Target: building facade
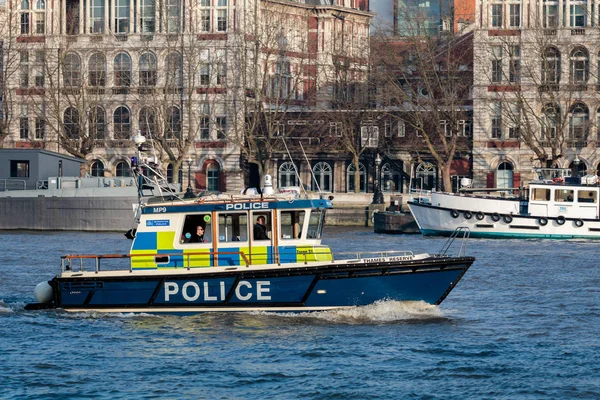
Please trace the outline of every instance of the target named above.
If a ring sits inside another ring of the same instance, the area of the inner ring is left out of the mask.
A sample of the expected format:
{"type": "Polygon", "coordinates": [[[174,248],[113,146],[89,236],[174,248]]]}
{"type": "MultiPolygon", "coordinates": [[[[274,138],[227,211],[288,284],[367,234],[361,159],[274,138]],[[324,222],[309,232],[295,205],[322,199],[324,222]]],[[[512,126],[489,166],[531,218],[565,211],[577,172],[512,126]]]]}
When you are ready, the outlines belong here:
{"type": "MultiPolygon", "coordinates": [[[[2,9],[3,68],[5,77],[3,130],[0,137],[4,147],[43,148],[86,158],[90,175],[116,176],[127,173],[130,157],[136,153],[130,138],[138,132],[150,139],[156,156],[173,180],[186,180],[189,171],[196,189],[210,191],[241,190],[245,185],[240,162],[248,137],[248,117],[266,109],[297,110],[329,107],[334,59],[341,43],[347,54],[358,59],[369,46],[368,27],[372,16],[367,0],[306,1],[270,0],[164,0],[62,0],[53,4],[42,0],[8,0],[2,9]]],[[[352,79],[362,79],[361,73],[354,73],[352,79]]]]}
{"type": "Polygon", "coordinates": [[[533,168],[551,166],[570,168],[580,173],[599,173],[600,159],[596,150],[598,141],[600,110],[600,78],[599,74],[600,44],[600,3],[594,0],[573,1],[569,0],[552,1],[532,0],[490,1],[477,1],[476,8],[474,87],[474,123],[473,172],[476,185],[486,187],[517,187],[533,178],[533,168]]]}

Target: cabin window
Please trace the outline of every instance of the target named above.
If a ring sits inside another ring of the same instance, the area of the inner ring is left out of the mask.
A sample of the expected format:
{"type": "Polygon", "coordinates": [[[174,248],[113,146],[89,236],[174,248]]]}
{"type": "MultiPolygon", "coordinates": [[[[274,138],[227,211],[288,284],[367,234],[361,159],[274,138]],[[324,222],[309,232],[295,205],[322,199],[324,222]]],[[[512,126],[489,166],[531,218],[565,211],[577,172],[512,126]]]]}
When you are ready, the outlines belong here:
{"type": "Polygon", "coordinates": [[[253,240],[257,241],[264,240],[270,240],[271,236],[270,231],[271,233],[271,226],[270,213],[260,212],[262,213],[253,213],[254,222],[253,233],[253,240]]]}
{"type": "Polygon", "coordinates": [[[212,240],[212,219],[210,213],[203,213],[205,214],[186,215],[185,221],[183,229],[181,234],[180,243],[192,244],[195,243],[210,243],[212,240]]]}
{"type": "Polygon", "coordinates": [[[247,213],[228,213],[226,214],[219,214],[218,218],[219,220],[219,242],[246,242],[248,239],[248,220],[247,213]]]}
{"type": "Polygon", "coordinates": [[[320,239],[322,233],[324,216],[325,214],[324,210],[313,210],[310,215],[308,230],[307,239],[320,239]]]}
{"type": "Polygon", "coordinates": [[[545,201],[549,201],[550,199],[550,189],[536,188],[535,188],[532,193],[532,200],[545,201]]]}
{"type": "Polygon", "coordinates": [[[597,192],[592,190],[579,190],[578,193],[577,201],[580,203],[597,203],[597,192]]]}
{"type": "Polygon", "coordinates": [[[302,232],[304,223],[305,215],[305,211],[299,211],[281,211],[280,218],[280,230],[281,238],[285,240],[292,239],[298,239],[302,237],[302,232]]]}
{"type": "Polygon", "coordinates": [[[574,196],[574,191],[572,190],[562,189],[558,189],[556,190],[555,191],[555,201],[558,202],[573,202],[574,196]]]}

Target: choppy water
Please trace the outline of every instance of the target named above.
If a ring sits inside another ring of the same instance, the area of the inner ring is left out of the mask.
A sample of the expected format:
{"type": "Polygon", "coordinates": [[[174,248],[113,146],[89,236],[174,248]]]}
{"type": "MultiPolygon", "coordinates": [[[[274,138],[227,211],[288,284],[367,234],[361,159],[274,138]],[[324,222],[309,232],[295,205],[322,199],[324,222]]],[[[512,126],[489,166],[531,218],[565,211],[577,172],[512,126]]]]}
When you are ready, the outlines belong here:
{"type": "MultiPolygon", "coordinates": [[[[0,399],[85,398],[110,399],[164,398],[213,399],[394,399],[411,398],[434,399],[600,399],[600,270],[598,258],[600,242],[585,241],[513,240],[470,240],[468,251],[478,259],[440,308],[420,303],[386,302],[356,309],[309,314],[207,314],[190,317],[135,315],[68,314],[60,311],[23,311],[24,304],[33,301],[33,287],[57,273],[60,255],[68,253],[104,253],[127,252],[129,243],[121,234],[0,232],[0,399]]],[[[359,228],[329,228],[327,242],[335,251],[397,249],[429,252],[440,249],[446,239],[381,235],[359,228]]]]}

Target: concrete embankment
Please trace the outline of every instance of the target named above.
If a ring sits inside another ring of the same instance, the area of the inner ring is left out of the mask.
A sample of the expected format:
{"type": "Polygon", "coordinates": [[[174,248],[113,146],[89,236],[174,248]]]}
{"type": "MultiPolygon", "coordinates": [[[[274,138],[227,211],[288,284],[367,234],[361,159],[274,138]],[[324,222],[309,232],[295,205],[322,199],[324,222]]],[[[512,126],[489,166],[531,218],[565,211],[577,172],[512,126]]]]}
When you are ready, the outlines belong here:
{"type": "MultiPolygon", "coordinates": [[[[137,203],[137,197],[97,197],[0,197],[0,230],[62,230],[85,231],[115,231],[124,232],[132,228],[134,220],[133,205],[137,203]]],[[[370,205],[372,194],[334,194],[334,209],[327,211],[327,225],[358,226],[372,226],[373,210],[383,210],[385,205],[370,205]]]]}

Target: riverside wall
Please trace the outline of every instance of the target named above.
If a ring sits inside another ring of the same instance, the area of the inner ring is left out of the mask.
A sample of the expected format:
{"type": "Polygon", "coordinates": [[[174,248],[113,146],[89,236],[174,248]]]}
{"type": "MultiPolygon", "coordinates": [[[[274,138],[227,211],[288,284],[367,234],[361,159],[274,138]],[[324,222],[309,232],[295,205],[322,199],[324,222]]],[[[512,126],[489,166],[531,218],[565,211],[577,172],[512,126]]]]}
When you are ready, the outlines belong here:
{"type": "MultiPolygon", "coordinates": [[[[132,228],[134,220],[133,205],[138,203],[137,197],[105,197],[97,196],[90,197],[0,197],[0,230],[62,230],[85,231],[114,231],[125,232],[132,228]]],[[[334,209],[327,211],[327,225],[334,226],[372,226],[374,210],[384,210],[386,205],[371,205],[372,194],[344,194],[333,194],[334,209]]]]}

